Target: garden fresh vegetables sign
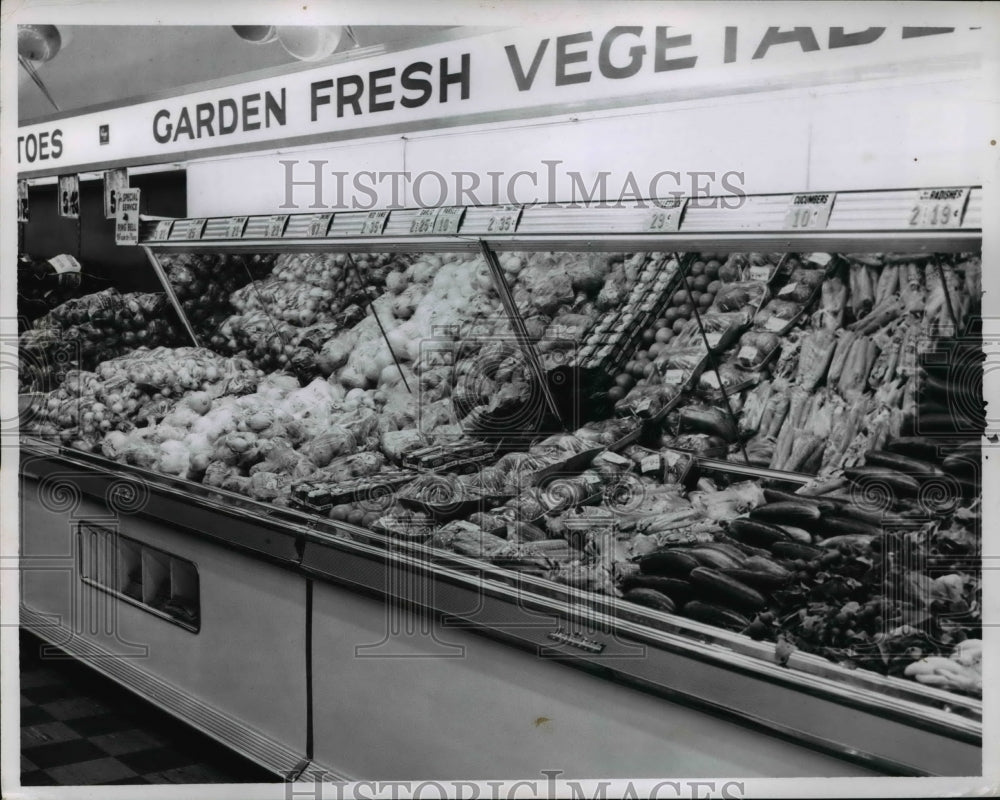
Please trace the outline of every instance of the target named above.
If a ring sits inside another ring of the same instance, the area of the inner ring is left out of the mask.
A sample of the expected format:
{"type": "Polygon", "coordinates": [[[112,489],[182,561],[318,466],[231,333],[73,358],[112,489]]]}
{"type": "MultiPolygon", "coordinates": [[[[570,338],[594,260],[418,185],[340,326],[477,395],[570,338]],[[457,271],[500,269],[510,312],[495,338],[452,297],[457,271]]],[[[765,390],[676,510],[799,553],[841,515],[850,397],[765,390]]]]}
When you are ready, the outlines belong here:
{"type": "Polygon", "coordinates": [[[967,60],[979,48],[979,30],[966,27],[920,27],[901,23],[861,26],[796,24],[720,24],[666,19],[663,9],[650,10],[645,19],[629,20],[629,24],[558,29],[523,28],[491,33],[234,85],[21,127],[18,136],[18,164],[22,175],[41,175],[98,165],[151,163],[190,156],[318,143],[452,125],[466,125],[597,109],[663,103],[691,96],[694,89],[703,97],[852,81],[890,65],[895,75],[914,74],[967,60]],[[100,145],[100,127],[128,132],[100,145]],[[45,147],[44,142],[59,142],[59,147],[45,147]]]}

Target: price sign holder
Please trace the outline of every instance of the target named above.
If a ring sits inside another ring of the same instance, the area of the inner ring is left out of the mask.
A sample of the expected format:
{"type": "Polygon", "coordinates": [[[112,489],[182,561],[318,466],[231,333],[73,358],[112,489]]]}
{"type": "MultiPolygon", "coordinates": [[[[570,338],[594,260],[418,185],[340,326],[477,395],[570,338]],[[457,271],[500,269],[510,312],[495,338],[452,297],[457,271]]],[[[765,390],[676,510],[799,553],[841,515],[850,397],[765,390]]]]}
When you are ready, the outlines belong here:
{"type": "Polygon", "coordinates": [[[247,224],[248,217],[243,216],[231,217],[227,220],[226,239],[239,239],[243,237],[247,224]]]}
{"type": "Polygon", "coordinates": [[[910,209],[906,227],[937,228],[956,228],[961,226],[971,189],[966,187],[932,189],[918,190],[910,209]]]}
{"type": "Polygon", "coordinates": [[[464,232],[479,235],[512,234],[516,232],[520,223],[523,212],[523,205],[508,204],[479,210],[480,212],[469,217],[464,226],[464,232]],[[488,217],[483,213],[488,211],[488,217]]]}
{"type": "Polygon", "coordinates": [[[652,233],[677,232],[680,227],[680,222],[687,203],[688,198],[672,198],[653,201],[656,207],[647,214],[643,227],[643,232],[652,233]]]}
{"type": "Polygon", "coordinates": [[[454,206],[452,207],[443,207],[439,209],[435,218],[433,230],[434,234],[457,234],[460,228],[465,212],[465,208],[460,206],[454,206]]]}
{"type": "Polygon", "coordinates": [[[308,236],[314,238],[327,236],[334,214],[319,214],[314,216],[310,222],[307,232],[308,236]]]}
{"type": "Polygon", "coordinates": [[[828,192],[816,192],[818,193],[797,194],[793,196],[784,218],[784,229],[792,231],[807,230],[825,230],[828,225],[836,194],[828,192]]]}
{"type": "Polygon", "coordinates": [[[264,238],[282,238],[289,219],[289,215],[271,215],[268,219],[264,234],[264,238]]]}
{"type": "Polygon", "coordinates": [[[171,234],[174,223],[174,220],[158,220],[150,236],[150,241],[163,241],[168,240],[171,234]]]}
{"type": "Polygon", "coordinates": [[[206,219],[201,218],[199,219],[193,219],[189,220],[185,236],[186,240],[199,240],[202,238],[206,224],[206,219]]]}
{"type": "Polygon", "coordinates": [[[432,234],[439,211],[438,209],[430,208],[425,208],[419,210],[410,222],[409,234],[432,234]]]}
{"type": "Polygon", "coordinates": [[[360,235],[365,236],[378,236],[382,235],[388,220],[390,212],[387,210],[369,211],[361,223],[360,235]]]}

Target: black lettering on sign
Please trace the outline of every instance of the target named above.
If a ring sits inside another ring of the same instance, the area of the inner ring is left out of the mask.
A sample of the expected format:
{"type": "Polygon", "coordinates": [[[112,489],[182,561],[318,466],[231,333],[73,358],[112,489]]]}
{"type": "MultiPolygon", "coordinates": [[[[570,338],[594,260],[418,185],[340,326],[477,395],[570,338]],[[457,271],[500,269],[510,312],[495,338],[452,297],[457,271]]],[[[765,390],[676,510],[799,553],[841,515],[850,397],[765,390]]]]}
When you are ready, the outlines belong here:
{"type": "Polygon", "coordinates": [[[430,75],[432,67],[429,63],[420,61],[409,64],[401,73],[401,85],[406,92],[420,92],[417,97],[403,96],[400,101],[401,105],[406,108],[416,108],[425,104],[431,97],[433,90],[431,82],[423,78],[413,77],[421,73],[430,75]]]}
{"type": "Polygon", "coordinates": [[[62,154],[63,147],[62,142],[62,132],[60,128],[53,131],[52,137],[53,151],[52,158],[59,158],[62,154]]]}
{"type": "Polygon", "coordinates": [[[592,41],[594,36],[589,31],[576,34],[561,36],[556,39],[556,71],[555,84],[559,86],[589,82],[591,77],[591,71],[580,72],[571,74],[567,73],[567,67],[572,64],[587,61],[587,52],[582,50],[573,52],[568,51],[569,46],[592,41]]]}
{"type": "Polygon", "coordinates": [[[458,82],[461,86],[461,100],[468,99],[470,88],[470,63],[471,57],[469,53],[463,53],[461,57],[461,65],[459,71],[454,73],[448,73],[448,61],[447,57],[440,59],[440,94],[439,99],[442,104],[448,101],[448,86],[458,82]]]}
{"type": "Polygon", "coordinates": [[[258,104],[261,96],[258,92],[250,95],[245,95],[242,99],[243,130],[260,130],[261,124],[253,119],[259,115],[260,111],[258,104]]]}
{"type": "Polygon", "coordinates": [[[523,92],[531,88],[550,40],[546,38],[540,42],[527,73],[525,73],[520,57],[514,45],[507,45],[505,49],[518,90],[523,92]]]}
{"type": "Polygon", "coordinates": [[[782,31],[777,27],[769,27],[752,58],[756,60],[764,57],[772,46],[798,42],[803,52],[810,52],[820,50],[819,45],[810,27],[796,27],[789,31],[782,31]]]}
{"type": "Polygon", "coordinates": [[[886,29],[883,27],[870,27],[866,29],[855,33],[845,34],[843,27],[830,27],[828,45],[830,49],[861,45],[870,44],[879,39],[886,29]]]}
{"type": "Polygon", "coordinates": [[[656,31],[654,66],[654,72],[659,72],[690,68],[694,67],[697,61],[697,56],[691,56],[682,58],[666,59],[666,53],[669,48],[688,46],[692,43],[692,38],[690,34],[686,34],[672,37],[667,35],[668,26],[657,26],[656,31]]]}
{"type": "Polygon", "coordinates": [[[642,26],[618,26],[611,29],[605,36],[602,41],[599,52],[599,70],[603,76],[612,79],[622,79],[634,76],[641,68],[646,47],[641,45],[632,46],[629,50],[630,61],[622,66],[616,66],[611,63],[611,49],[615,41],[622,36],[629,35],[640,37],[643,31],[642,26]]]}
{"type": "Polygon", "coordinates": [[[329,94],[320,94],[321,91],[331,89],[334,85],[334,81],[330,79],[312,82],[310,86],[310,95],[311,121],[315,122],[317,119],[317,110],[319,106],[330,104],[331,100],[329,94]]]}
{"type": "Polygon", "coordinates": [[[237,104],[234,100],[227,98],[219,101],[218,107],[219,113],[219,134],[222,135],[233,133],[237,130],[239,113],[237,104]],[[229,121],[226,118],[226,113],[227,109],[230,113],[229,121]]]}
{"type": "Polygon", "coordinates": [[[361,115],[361,97],[364,90],[364,86],[362,78],[357,75],[348,75],[340,78],[337,82],[337,118],[343,117],[345,105],[350,105],[355,116],[361,115]],[[347,92],[349,86],[354,88],[354,91],[350,93],[347,92]]]}
{"type": "Polygon", "coordinates": [[[214,108],[211,103],[200,103],[195,106],[195,111],[197,131],[197,137],[201,138],[203,134],[203,129],[207,130],[207,136],[214,136],[213,124],[214,116],[214,108]]]}
{"type": "Polygon", "coordinates": [[[391,85],[379,85],[379,81],[386,78],[392,78],[395,74],[396,70],[392,67],[373,71],[369,75],[370,88],[369,95],[369,111],[372,113],[391,110],[394,106],[394,100],[379,101],[377,98],[381,95],[391,93],[392,89],[391,85]]]}

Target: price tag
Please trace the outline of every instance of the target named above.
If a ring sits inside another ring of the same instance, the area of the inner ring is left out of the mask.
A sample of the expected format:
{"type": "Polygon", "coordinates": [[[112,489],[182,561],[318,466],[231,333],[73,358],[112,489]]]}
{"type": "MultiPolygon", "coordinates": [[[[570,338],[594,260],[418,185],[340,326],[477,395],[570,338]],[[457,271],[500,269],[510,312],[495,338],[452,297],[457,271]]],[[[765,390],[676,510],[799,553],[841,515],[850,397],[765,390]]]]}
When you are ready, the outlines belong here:
{"type": "Polygon", "coordinates": [[[797,287],[797,282],[793,282],[788,284],[787,284],[778,291],[778,296],[782,296],[790,294],[794,292],[797,287]]]}
{"type": "Polygon", "coordinates": [[[653,233],[668,232],[675,232],[679,230],[681,218],[688,198],[658,201],[658,207],[647,216],[644,226],[644,231],[653,233]]]}
{"type": "Polygon", "coordinates": [[[683,459],[683,455],[677,452],[670,450],[664,450],[663,454],[665,462],[668,468],[673,468],[683,459]]]}
{"type": "Polygon", "coordinates": [[[665,383],[678,384],[683,383],[686,379],[686,371],[679,369],[667,369],[662,376],[665,383]]]}
{"type": "Polygon", "coordinates": [[[751,363],[755,363],[759,356],[759,352],[756,347],[750,346],[744,346],[737,352],[737,358],[751,363]]]}
{"type": "Polygon", "coordinates": [[[785,215],[784,226],[785,230],[821,230],[827,228],[835,197],[835,193],[815,193],[811,194],[795,194],[785,215]]]}
{"type": "Polygon", "coordinates": [[[786,327],[787,321],[775,316],[771,316],[765,323],[764,328],[771,332],[780,332],[786,327]]]}
{"type": "Polygon", "coordinates": [[[362,223],[360,235],[365,236],[374,236],[382,234],[386,225],[390,213],[387,209],[386,210],[370,211],[362,223]]]}
{"type": "Polygon", "coordinates": [[[832,255],[827,253],[812,253],[806,257],[806,261],[817,265],[821,267],[826,267],[832,260],[832,255]]]}
{"type": "Polygon", "coordinates": [[[246,228],[248,217],[244,216],[232,217],[227,220],[226,239],[241,239],[246,228]]]}
{"type": "Polygon", "coordinates": [[[206,224],[206,220],[202,218],[203,219],[191,219],[189,221],[185,237],[188,240],[201,240],[206,224]]]}
{"type": "Polygon", "coordinates": [[[71,273],[81,273],[81,265],[75,258],[67,254],[62,254],[49,259],[48,263],[52,265],[56,274],[71,273]]]}
{"type": "Polygon", "coordinates": [[[939,228],[944,227],[955,228],[961,226],[970,189],[966,187],[922,190],[918,192],[909,214],[908,223],[909,227],[922,227],[939,228]]]}
{"type": "Polygon", "coordinates": [[[601,454],[600,458],[608,463],[619,466],[626,466],[630,463],[628,459],[620,454],[609,451],[607,451],[601,454]]]}
{"type": "Polygon", "coordinates": [[[434,232],[434,226],[438,211],[437,209],[421,209],[413,219],[410,226],[409,234],[428,234],[434,232]]]}
{"type": "Polygon", "coordinates": [[[640,462],[640,470],[642,473],[658,471],[661,467],[661,462],[659,454],[654,454],[642,458],[640,462]]]}
{"type": "Polygon", "coordinates": [[[751,280],[766,282],[770,280],[771,272],[771,267],[760,265],[751,266],[749,270],[749,276],[751,280]]]}
{"type": "Polygon", "coordinates": [[[150,237],[150,241],[163,241],[169,239],[174,222],[174,220],[160,220],[157,223],[150,237]]]}
{"type": "Polygon", "coordinates": [[[289,219],[289,215],[271,215],[268,219],[264,233],[264,238],[282,238],[289,219]]]}
{"type": "Polygon", "coordinates": [[[523,207],[518,205],[504,205],[492,209],[493,212],[486,223],[485,232],[503,234],[516,232],[523,212],[523,207]]]}
{"type": "Polygon", "coordinates": [[[310,222],[307,233],[308,237],[323,237],[327,235],[331,222],[333,218],[333,214],[320,214],[314,216],[310,222]]]}
{"type": "Polygon", "coordinates": [[[718,346],[722,339],[723,334],[720,332],[712,332],[707,334],[706,335],[706,339],[710,347],[714,349],[718,346]]]}
{"type": "Polygon", "coordinates": [[[434,232],[437,234],[454,234],[458,232],[465,212],[465,207],[455,206],[457,207],[443,207],[439,210],[434,223],[434,232]]]}

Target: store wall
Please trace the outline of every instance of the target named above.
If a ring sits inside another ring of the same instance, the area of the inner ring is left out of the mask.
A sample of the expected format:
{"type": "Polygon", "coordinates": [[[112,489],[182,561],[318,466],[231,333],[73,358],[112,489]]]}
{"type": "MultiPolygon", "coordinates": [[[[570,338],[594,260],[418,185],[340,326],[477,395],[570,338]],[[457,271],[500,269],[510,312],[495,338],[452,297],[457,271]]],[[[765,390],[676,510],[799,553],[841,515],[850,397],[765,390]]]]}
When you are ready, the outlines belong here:
{"type": "MultiPolygon", "coordinates": [[[[24,228],[22,250],[35,258],[48,258],[63,253],[77,257],[86,272],[96,278],[110,281],[121,291],[157,291],[161,287],[141,248],[115,245],[114,220],[103,218],[103,180],[81,180],[81,215],[79,220],[59,217],[57,206],[57,187],[53,184],[30,188],[30,221],[24,228]]],[[[140,189],[144,214],[186,217],[187,178],[183,170],[139,175],[130,177],[131,187],[140,189]]]]}

